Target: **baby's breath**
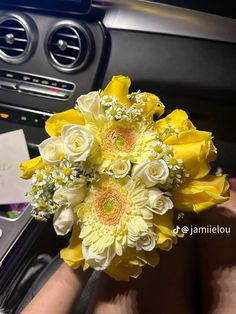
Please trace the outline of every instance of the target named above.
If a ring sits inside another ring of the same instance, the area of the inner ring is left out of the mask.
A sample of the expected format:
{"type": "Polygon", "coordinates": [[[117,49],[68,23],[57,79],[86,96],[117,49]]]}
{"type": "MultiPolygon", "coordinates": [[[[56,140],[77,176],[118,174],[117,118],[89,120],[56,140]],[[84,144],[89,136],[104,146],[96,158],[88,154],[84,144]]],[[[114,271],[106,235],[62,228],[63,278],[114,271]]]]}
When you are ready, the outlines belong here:
{"type": "Polygon", "coordinates": [[[182,160],[178,159],[177,159],[173,156],[165,159],[169,169],[169,174],[168,182],[170,185],[179,186],[183,183],[185,179],[188,175],[186,173],[182,160]]]}
{"type": "Polygon", "coordinates": [[[165,139],[172,135],[175,135],[179,133],[180,132],[179,129],[178,129],[173,126],[174,125],[168,124],[163,130],[162,132],[158,134],[159,140],[163,142],[165,139]]]}
{"type": "Polygon", "coordinates": [[[183,163],[181,159],[176,159],[174,156],[173,148],[171,146],[164,144],[161,140],[157,140],[152,142],[150,146],[150,154],[149,159],[152,160],[159,159],[164,160],[167,165],[169,169],[169,176],[165,185],[163,188],[168,189],[172,187],[173,186],[178,186],[183,183],[184,179],[188,176],[185,171],[185,168],[183,167],[183,163]]]}

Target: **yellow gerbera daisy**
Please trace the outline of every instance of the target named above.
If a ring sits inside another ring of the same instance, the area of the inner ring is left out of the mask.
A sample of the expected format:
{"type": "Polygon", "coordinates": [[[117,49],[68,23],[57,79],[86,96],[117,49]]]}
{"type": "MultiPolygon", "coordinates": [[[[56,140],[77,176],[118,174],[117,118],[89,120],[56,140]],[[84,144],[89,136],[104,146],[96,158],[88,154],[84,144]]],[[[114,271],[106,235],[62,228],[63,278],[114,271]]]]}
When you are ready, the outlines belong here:
{"type": "Polygon", "coordinates": [[[157,133],[152,129],[152,124],[148,125],[146,123],[138,122],[131,122],[122,120],[118,121],[112,121],[104,120],[102,124],[94,125],[92,126],[88,124],[85,126],[93,135],[96,140],[97,146],[96,145],[97,155],[94,150],[92,155],[93,159],[93,162],[100,165],[102,171],[108,167],[116,160],[129,160],[133,163],[137,163],[147,161],[149,160],[151,144],[155,141],[157,137],[157,133]]]}
{"type": "Polygon", "coordinates": [[[134,180],[129,177],[119,180],[106,176],[102,176],[100,180],[92,184],[84,203],[76,207],[79,224],[81,231],[79,236],[82,240],[82,251],[86,262],[95,269],[100,270],[107,268],[115,255],[122,256],[127,247],[131,247],[137,250],[142,250],[149,251],[153,250],[156,244],[156,235],[152,230],[152,223],[153,213],[146,207],[148,200],[146,190],[142,184],[134,180]]]}

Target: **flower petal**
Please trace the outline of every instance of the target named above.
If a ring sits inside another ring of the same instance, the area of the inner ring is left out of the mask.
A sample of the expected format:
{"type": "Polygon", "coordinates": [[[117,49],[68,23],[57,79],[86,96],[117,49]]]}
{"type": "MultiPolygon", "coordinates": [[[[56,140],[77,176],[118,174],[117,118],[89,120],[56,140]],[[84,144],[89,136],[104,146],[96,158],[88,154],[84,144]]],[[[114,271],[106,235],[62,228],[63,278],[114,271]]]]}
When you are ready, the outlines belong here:
{"type": "Polygon", "coordinates": [[[155,123],[155,127],[158,132],[163,132],[166,127],[171,126],[174,128],[179,130],[182,131],[193,129],[195,129],[194,125],[192,123],[189,119],[187,113],[183,110],[177,109],[173,111],[168,115],[166,117],[159,120],[155,123]]]}
{"type": "Polygon", "coordinates": [[[216,157],[216,149],[211,140],[212,136],[211,132],[200,131],[192,129],[192,130],[185,131],[167,138],[164,143],[173,147],[174,151],[174,155],[176,159],[181,159],[186,170],[190,177],[195,179],[203,177],[208,174],[210,170],[210,166],[209,162],[214,160],[216,157]]]}
{"type": "Polygon", "coordinates": [[[109,266],[105,271],[108,275],[115,279],[119,281],[128,281],[132,278],[137,278],[142,272],[142,266],[149,265],[153,267],[157,266],[159,262],[159,257],[156,251],[149,252],[141,251],[137,251],[132,248],[128,248],[122,256],[123,257],[116,256],[111,262],[109,266]]]}
{"type": "Polygon", "coordinates": [[[129,77],[121,76],[123,75],[119,75],[117,76],[113,76],[112,80],[108,83],[106,87],[102,93],[102,96],[106,95],[110,95],[116,97],[118,101],[128,106],[129,108],[130,104],[130,101],[128,97],[127,97],[129,90],[129,86],[130,88],[131,81],[129,77]]]}
{"type": "Polygon", "coordinates": [[[144,110],[144,114],[152,117],[153,115],[157,115],[157,117],[160,117],[164,112],[165,111],[165,107],[161,102],[159,98],[159,97],[154,94],[150,93],[146,93],[147,96],[149,100],[145,105],[144,110]]]}
{"type": "Polygon", "coordinates": [[[184,184],[180,187],[172,190],[172,199],[176,208],[180,210],[187,211],[193,211],[198,212],[206,209],[212,206],[223,202],[229,199],[229,185],[226,175],[216,176],[208,175],[201,179],[195,180],[191,179],[187,179],[184,184]]]}
{"type": "Polygon", "coordinates": [[[70,109],[68,110],[54,114],[46,121],[45,125],[45,129],[47,133],[51,136],[60,136],[63,125],[70,124],[75,124],[84,125],[84,119],[81,113],[74,109],[70,109]]]}
{"type": "Polygon", "coordinates": [[[73,211],[71,207],[69,206],[61,206],[61,207],[54,215],[53,222],[53,226],[55,231],[57,235],[61,235],[62,236],[67,234],[71,229],[74,223],[75,219],[73,211]]]}
{"type": "Polygon", "coordinates": [[[75,223],[74,225],[72,235],[69,242],[69,246],[65,248],[60,251],[60,255],[61,257],[67,265],[74,269],[76,269],[80,267],[80,265],[82,265],[84,261],[84,258],[82,252],[82,240],[80,239],[79,238],[80,229],[79,228],[75,223]]]}
{"type": "Polygon", "coordinates": [[[23,173],[21,176],[22,179],[29,179],[33,175],[35,171],[41,169],[45,167],[45,165],[42,160],[41,156],[37,156],[39,157],[36,157],[27,161],[21,163],[20,166],[20,170],[24,172],[23,173]]]}

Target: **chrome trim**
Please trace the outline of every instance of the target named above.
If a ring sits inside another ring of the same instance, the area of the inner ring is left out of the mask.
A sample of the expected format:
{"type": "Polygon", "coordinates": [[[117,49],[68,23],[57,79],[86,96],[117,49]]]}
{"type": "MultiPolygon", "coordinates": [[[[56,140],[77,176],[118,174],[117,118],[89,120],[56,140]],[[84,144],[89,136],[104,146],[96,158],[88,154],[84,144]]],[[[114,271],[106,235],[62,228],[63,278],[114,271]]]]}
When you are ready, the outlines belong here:
{"type": "Polygon", "coordinates": [[[9,19],[12,19],[18,21],[20,25],[21,24],[23,28],[26,33],[27,40],[27,44],[25,49],[19,56],[13,57],[6,54],[0,49],[0,58],[6,62],[12,64],[19,64],[24,62],[32,53],[36,46],[37,42],[38,33],[37,28],[34,22],[30,17],[25,15],[26,14],[20,14],[12,12],[6,13],[4,12],[3,16],[1,17],[0,22],[1,23],[9,19]]]}
{"type": "Polygon", "coordinates": [[[133,31],[157,33],[164,34],[181,36],[214,40],[232,43],[236,43],[236,20],[230,18],[193,10],[162,4],[145,1],[139,1],[129,0],[125,2],[124,0],[118,1],[106,1],[111,4],[108,8],[103,21],[104,25],[109,29],[116,29],[133,31]]]}
{"type": "Polygon", "coordinates": [[[50,62],[57,70],[68,73],[74,72],[80,69],[85,66],[90,58],[92,51],[92,45],[93,39],[91,34],[88,28],[84,24],[71,20],[62,20],[54,25],[50,31],[45,41],[45,52],[48,57],[50,62]],[[51,40],[54,34],[61,28],[65,28],[66,27],[71,28],[76,34],[77,32],[77,37],[80,43],[81,50],[78,54],[78,56],[74,62],[67,65],[63,65],[57,61],[53,54],[51,50],[51,40]],[[81,34],[84,38],[84,43],[86,43],[86,47],[82,47],[83,41],[81,38],[81,34]],[[82,56],[82,50],[85,50],[84,56],[82,56]],[[81,60],[81,55],[83,58],[81,60]]]}
{"type": "MultiPolygon", "coordinates": [[[[73,85],[73,89],[68,91],[74,92],[75,90],[75,83],[71,82],[73,81],[64,80],[49,76],[37,75],[39,74],[34,73],[19,71],[10,70],[5,68],[0,68],[0,71],[4,71],[12,73],[24,74],[25,75],[34,76],[38,78],[41,78],[47,80],[52,80],[57,82],[69,84],[73,85]]],[[[12,78],[10,78],[4,77],[4,80],[19,82],[21,82],[22,81],[12,78]]],[[[38,85],[43,86],[41,85],[33,82],[29,82],[34,85],[38,85]]],[[[58,87],[56,88],[63,91],[65,91],[66,90],[58,87]]],[[[0,80],[2,80],[3,79],[0,74],[0,80]]],[[[47,85],[42,85],[45,86],[49,86],[47,85]]]]}
{"type": "MultiPolygon", "coordinates": [[[[76,87],[74,83],[70,81],[66,81],[46,76],[39,75],[31,73],[14,71],[10,70],[9,72],[18,73],[33,76],[37,76],[37,78],[42,78],[46,80],[52,80],[56,82],[59,82],[67,84],[67,83],[73,85],[73,89],[69,90],[64,89],[59,87],[56,87],[59,92],[64,92],[68,93],[68,98],[63,98],[47,95],[40,94],[26,93],[25,92],[20,90],[19,88],[19,84],[26,83],[27,83],[27,82],[16,79],[12,78],[4,78],[0,76],[0,90],[2,87],[1,81],[4,82],[9,82],[16,83],[16,88],[8,89],[6,90],[21,93],[28,94],[39,97],[54,99],[62,101],[68,101],[72,96],[75,91],[75,87],[76,87]]],[[[49,85],[44,85],[32,82],[28,82],[29,86],[35,86],[52,88],[55,86],[49,85]]],[[[9,70],[2,68],[0,68],[0,72],[1,70],[6,72],[9,70]]],[[[34,113],[36,112],[34,109],[34,113]]],[[[0,105],[1,107],[1,102],[0,105]]],[[[27,111],[29,110],[28,108],[27,111]]]]}
{"type": "Polygon", "coordinates": [[[42,111],[35,109],[34,109],[23,107],[13,105],[5,104],[0,102],[0,110],[4,109],[4,108],[8,110],[13,110],[20,111],[28,113],[30,113],[43,116],[43,117],[48,118],[52,115],[53,115],[53,113],[46,111],[42,111]]]}

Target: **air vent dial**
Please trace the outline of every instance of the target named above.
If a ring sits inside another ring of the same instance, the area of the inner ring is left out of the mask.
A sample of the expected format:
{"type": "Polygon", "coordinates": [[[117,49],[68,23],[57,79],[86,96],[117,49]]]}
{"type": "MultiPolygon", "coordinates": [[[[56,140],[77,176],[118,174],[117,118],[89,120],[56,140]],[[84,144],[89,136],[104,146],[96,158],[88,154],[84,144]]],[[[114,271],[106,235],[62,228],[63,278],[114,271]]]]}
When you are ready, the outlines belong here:
{"type": "Polygon", "coordinates": [[[50,35],[48,39],[47,46],[47,50],[50,60],[54,67],[62,71],[67,72],[75,71],[84,66],[87,61],[91,51],[91,38],[88,30],[83,27],[79,24],[71,21],[67,21],[58,24],[53,30],[50,35]]]}
{"type": "Polygon", "coordinates": [[[9,63],[21,63],[25,61],[30,54],[35,43],[34,36],[36,35],[36,31],[34,23],[28,17],[19,15],[12,14],[12,15],[3,16],[0,20],[0,58],[9,63]]]}

